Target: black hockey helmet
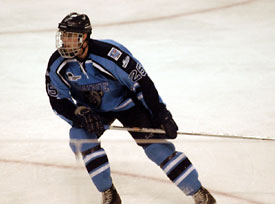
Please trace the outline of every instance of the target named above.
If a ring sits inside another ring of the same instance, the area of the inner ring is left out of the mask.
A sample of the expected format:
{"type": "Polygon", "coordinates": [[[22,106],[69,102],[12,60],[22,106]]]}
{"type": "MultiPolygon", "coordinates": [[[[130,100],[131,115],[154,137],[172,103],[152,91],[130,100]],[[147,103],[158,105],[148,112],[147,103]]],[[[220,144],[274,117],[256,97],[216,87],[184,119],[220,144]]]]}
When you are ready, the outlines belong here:
{"type": "Polygon", "coordinates": [[[79,14],[75,12],[68,14],[58,25],[58,30],[56,36],[56,47],[62,57],[67,58],[72,58],[78,55],[80,52],[84,43],[84,34],[87,34],[85,41],[88,41],[91,33],[92,32],[92,28],[88,16],[84,14],[79,14]]]}
{"type": "Polygon", "coordinates": [[[90,33],[91,35],[92,29],[89,18],[88,17],[86,14],[79,14],[75,12],[69,14],[58,24],[58,28],[62,31],[69,32],[86,33],[90,33]]]}

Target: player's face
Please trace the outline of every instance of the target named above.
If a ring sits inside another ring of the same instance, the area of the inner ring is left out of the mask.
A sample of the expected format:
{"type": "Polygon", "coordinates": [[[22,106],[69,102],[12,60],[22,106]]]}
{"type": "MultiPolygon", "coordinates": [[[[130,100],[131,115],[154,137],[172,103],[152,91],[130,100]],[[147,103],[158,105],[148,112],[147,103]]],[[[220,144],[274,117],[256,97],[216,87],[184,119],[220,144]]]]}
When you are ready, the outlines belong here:
{"type": "Polygon", "coordinates": [[[79,36],[80,38],[79,33],[67,32],[63,32],[61,36],[61,39],[63,43],[63,46],[66,48],[73,48],[78,47],[80,43],[79,40],[80,42],[79,36]]]}
{"type": "Polygon", "coordinates": [[[62,31],[58,31],[57,33],[56,40],[56,46],[62,56],[66,58],[72,58],[76,56],[79,52],[83,43],[83,33],[69,32],[62,31]]]}

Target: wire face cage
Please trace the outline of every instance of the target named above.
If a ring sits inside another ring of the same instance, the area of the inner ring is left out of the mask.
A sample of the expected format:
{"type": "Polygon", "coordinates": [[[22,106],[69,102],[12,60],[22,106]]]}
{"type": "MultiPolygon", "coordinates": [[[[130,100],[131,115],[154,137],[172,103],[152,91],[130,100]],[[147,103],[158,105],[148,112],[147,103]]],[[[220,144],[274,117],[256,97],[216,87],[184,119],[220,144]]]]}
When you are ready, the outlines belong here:
{"type": "Polygon", "coordinates": [[[72,58],[78,55],[79,52],[83,44],[83,33],[71,32],[69,32],[58,30],[56,34],[56,47],[62,57],[67,58],[72,58]]]}

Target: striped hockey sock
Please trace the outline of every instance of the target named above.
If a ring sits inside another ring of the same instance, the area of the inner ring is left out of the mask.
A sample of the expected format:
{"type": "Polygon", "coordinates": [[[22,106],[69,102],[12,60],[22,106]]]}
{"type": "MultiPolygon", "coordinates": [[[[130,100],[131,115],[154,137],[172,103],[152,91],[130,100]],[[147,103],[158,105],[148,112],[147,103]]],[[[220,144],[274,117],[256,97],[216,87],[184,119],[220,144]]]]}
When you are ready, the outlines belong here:
{"type": "Polygon", "coordinates": [[[108,159],[104,149],[99,146],[101,145],[99,145],[82,153],[84,162],[87,170],[93,182],[98,190],[98,191],[102,192],[108,189],[112,186],[112,180],[110,171],[110,167],[108,159]]]}
{"type": "Polygon", "coordinates": [[[159,166],[162,167],[161,168],[173,183],[174,183],[187,195],[191,195],[198,191],[201,186],[201,184],[198,178],[198,174],[196,170],[190,161],[183,152],[175,152],[175,146],[171,143],[161,143],[163,144],[154,143],[144,148],[146,155],[159,166]]]}

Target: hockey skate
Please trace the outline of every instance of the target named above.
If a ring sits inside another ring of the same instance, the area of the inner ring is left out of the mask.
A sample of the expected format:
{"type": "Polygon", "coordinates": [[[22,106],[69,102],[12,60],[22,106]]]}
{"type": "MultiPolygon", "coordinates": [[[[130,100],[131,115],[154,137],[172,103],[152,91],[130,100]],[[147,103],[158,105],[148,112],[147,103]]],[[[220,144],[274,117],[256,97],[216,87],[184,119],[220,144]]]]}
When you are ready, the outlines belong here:
{"type": "Polygon", "coordinates": [[[114,186],[113,184],[111,187],[111,188],[108,189],[102,193],[102,204],[121,204],[121,200],[119,195],[115,187],[114,186]]]}
{"type": "Polygon", "coordinates": [[[195,202],[195,204],[216,204],[216,200],[214,198],[208,191],[208,190],[203,187],[202,187],[192,196],[195,202]]]}

